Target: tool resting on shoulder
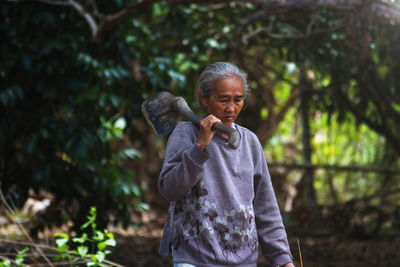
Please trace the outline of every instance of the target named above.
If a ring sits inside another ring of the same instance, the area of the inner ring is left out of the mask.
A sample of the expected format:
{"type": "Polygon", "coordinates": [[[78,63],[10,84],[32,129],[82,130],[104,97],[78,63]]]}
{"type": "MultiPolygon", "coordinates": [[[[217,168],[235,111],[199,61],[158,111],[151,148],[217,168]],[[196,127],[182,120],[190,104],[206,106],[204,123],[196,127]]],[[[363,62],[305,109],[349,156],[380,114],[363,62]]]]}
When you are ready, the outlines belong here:
{"type": "MultiPolygon", "coordinates": [[[[196,125],[199,126],[201,118],[191,110],[186,101],[181,97],[175,97],[170,92],[162,91],[144,101],[141,106],[142,112],[146,119],[157,135],[163,136],[168,135],[172,132],[178,122],[182,120],[186,120],[190,121],[196,125]]],[[[239,146],[240,140],[240,133],[235,129],[219,123],[217,123],[212,126],[212,130],[229,135],[228,144],[229,147],[235,149],[239,146]]]]}

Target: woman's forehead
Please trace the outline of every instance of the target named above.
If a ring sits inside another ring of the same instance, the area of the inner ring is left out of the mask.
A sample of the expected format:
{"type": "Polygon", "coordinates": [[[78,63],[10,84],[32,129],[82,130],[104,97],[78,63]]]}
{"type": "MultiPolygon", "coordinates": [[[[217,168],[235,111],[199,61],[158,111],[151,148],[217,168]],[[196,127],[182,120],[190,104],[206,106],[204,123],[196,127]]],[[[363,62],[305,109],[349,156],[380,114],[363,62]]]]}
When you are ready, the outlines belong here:
{"type": "Polygon", "coordinates": [[[214,89],[212,93],[216,95],[243,95],[244,89],[243,82],[239,77],[233,76],[231,77],[226,77],[219,80],[215,83],[214,89]]]}

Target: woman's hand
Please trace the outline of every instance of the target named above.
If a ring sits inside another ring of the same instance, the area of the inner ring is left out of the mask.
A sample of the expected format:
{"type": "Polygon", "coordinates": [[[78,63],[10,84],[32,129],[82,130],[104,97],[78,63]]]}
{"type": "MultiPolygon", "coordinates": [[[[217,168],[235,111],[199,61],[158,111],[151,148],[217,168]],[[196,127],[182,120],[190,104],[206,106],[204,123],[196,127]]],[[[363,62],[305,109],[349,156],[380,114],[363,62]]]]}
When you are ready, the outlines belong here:
{"type": "Polygon", "coordinates": [[[197,141],[197,145],[202,151],[211,141],[211,140],[215,133],[216,132],[211,129],[215,123],[222,123],[220,122],[222,121],[213,115],[208,115],[208,116],[201,120],[200,123],[200,132],[197,141]]]}

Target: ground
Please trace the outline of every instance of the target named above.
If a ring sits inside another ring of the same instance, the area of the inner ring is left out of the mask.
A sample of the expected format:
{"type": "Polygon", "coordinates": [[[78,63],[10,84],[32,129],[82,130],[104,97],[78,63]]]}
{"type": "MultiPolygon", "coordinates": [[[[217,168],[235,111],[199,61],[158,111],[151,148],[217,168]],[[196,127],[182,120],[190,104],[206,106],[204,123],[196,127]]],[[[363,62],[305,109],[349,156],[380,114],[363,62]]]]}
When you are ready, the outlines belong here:
{"type": "MultiPolygon", "coordinates": [[[[300,237],[303,265],[306,267],[314,267],[318,266],[331,267],[361,267],[370,266],[379,267],[400,266],[400,240],[338,240],[334,238],[324,237],[300,237]]],[[[118,238],[119,242],[118,248],[114,252],[111,258],[116,262],[125,266],[146,267],[167,266],[171,266],[170,261],[157,255],[159,241],[159,237],[148,237],[136,235],[138,236],[126,236],[118,238]]],[[[299,255],[297,248],[297,240],[291,239],[291,245],[296,262],[296,266],[300,266],[299,255]]],[[[266,262],[264,258],[260,256],[258,267],[271,267],[266,262]]]]}
{"type": "MultiPolygon", "coordinates": [[[[318,235],[297,231],[293,229],[288,229],[289,240],[295,260],[296,266],[300,266],[298,243],[299,243],[304,267],[363,267],[367,266],[384,267],[400,266],[400,237],[385,237],[365,239],[355,239],[332,236],[325,234],[318,235]]],[[[118,246],[113,253],[111,259],[118,263],[128,267],[146,267],[171,266],[170,260],[161,257],[157,254],[161,232],[161,227],[148,225],[130,233],[126,232],[117,235],[118,246]]],[[[271,267],[261,255],[260,255],[258,267],[271,267]]]]}
{"type": "MultiPolygon", "coordinates": [[[[400,266],[400,237],[392,236],[358,239],[341,237],[324,233],[317,234],[311,229],[304,231],[288,228],[288,235],[293,255],[297,266],[301,266],[300,261],[298,243],[300,246],[303,264],[304,267],[315,267],[319,266],[330,267],[363,267],[367,266],[382,267],[387,267],[400,266]]],[[[172,266],[170,259],[161,258],[158,254],[158,250],[159,242],[162,231],[162,224],[163,218],[158,218],[155,220],[149,220],[137,229],[124,230],[119,228],[111,227],[110,230],[115,234],[117,241],[117,246],[113,249],[112,254],[107,258],[114,262],[126,267],[165,267],[172,266]]],[[[0,242],[0,256],[14,250],[13,244],[6,242],[7,238],[11,240],[16,236],[10,236],[6,237],[2,234],[0,242]]],[[[261,255],[260,257],[258,267],[271,267],[261,255]]],[[[49,242],[41,239],[38,243],[44,243],[49,242]]],[[[4,226],[0,232],[4,233],[4,226]]]]}

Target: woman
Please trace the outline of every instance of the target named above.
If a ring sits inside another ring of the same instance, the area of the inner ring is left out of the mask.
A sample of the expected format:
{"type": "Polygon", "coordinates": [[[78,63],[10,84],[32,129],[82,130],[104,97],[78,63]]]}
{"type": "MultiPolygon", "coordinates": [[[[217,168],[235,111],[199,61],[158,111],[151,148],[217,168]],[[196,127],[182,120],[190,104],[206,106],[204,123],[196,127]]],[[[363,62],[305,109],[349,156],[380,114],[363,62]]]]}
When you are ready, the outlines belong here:
{"type": "Polygon", "coordinates": [[[231,63],[218,62],[208,66],[200,76],[197,88],[197,94],[202,105],[207,109],[208,115],[201,120],[199,128],[188,122],[182,122],[177,125],[168,141],[164,163],[159,179],[159,191],[171,203],[160,247],[160,254],[164,256],[171,255],[175,266],[194,266],[198,267],[223,266],[237,266],[244,267],[257,265],[258,247],[260,243],[264,255],[275,266],[294,267],[293,261],[279,210],[264,156],[263,149],[254,133],[234,123],[244,104],[245,97],[249,91],[246,74],[231,63]],[[227,137],[210,129],[215,122],[238,129],[241,137],[240,146],[236,149],[230,149],[227,144],[227,137]]]}

